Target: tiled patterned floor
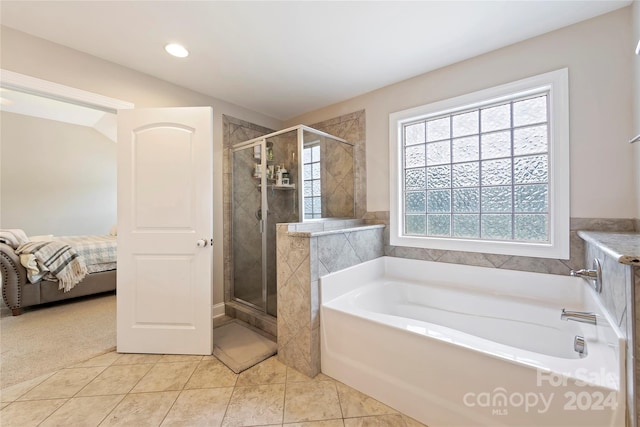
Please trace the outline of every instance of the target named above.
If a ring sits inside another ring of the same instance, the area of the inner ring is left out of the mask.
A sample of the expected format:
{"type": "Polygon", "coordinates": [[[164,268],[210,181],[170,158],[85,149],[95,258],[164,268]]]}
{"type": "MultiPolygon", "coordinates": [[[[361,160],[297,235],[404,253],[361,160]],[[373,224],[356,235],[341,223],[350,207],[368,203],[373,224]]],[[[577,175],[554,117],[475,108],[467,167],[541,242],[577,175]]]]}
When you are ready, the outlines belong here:
{"type": "Polygon", "coordinates": [[[362,427],[375,426],[422,427],[420,423],[345,385],[322,374],[312,379],[284,365],[273,357],[237,375],[212,356],[189,356],[122,354],[111,352],[82,363],[3,390],[1,396],[0,425],[4,427],[17,426],[221,426],[225,427],[271,425],[334,427],[362,427]]]}

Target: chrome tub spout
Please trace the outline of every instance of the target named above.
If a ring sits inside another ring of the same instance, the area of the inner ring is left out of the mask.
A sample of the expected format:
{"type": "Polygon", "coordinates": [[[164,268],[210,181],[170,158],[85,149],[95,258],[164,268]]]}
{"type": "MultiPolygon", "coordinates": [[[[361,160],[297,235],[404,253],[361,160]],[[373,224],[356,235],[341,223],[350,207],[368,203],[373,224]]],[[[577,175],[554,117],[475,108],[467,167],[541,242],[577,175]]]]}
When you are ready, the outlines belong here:
{"type": "Polygon", "coordinates": [[[563,308],[561,314],[561,320],[569,320],[596,325],[597,321],[597,317],[595,313],[590,312],[572,311],[568,311],[563,308]]]}

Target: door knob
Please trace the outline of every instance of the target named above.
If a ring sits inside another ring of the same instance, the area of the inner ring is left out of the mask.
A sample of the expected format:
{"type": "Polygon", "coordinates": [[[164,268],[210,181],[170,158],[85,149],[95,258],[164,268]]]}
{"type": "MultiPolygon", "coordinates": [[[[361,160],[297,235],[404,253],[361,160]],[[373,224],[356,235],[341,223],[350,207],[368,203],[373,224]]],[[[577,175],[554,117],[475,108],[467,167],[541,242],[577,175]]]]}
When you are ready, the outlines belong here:
{"type": "Polygon", "coordinates": [[[207,246],[207,240],[205,239],[200,239],[196,242],[197,246],[202,248],[207,246]]]}

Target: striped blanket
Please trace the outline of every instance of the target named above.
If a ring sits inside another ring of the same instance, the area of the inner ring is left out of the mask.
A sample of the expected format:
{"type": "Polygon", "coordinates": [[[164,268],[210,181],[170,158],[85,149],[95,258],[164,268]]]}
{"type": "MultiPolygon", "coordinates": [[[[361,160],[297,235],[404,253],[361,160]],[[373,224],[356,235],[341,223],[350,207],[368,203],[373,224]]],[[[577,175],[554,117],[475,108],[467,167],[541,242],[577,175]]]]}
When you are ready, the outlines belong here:
{"type": "Polygon", "coordinates": [[[37,266],[30,265],[25,267],[32,272],[36,267],[39,272],[47,272],[55,277],[59,282],[59,289],[63,289],[67,292],[83,279],[87,273],[87,268],[84,262],[70,246],[64,243],[56,241],[51,241],[47,242],[30,242],[23,244],[17,248],[16,254],[20,255],[22,261],[23,255],[33,255],[37,266]]]}
{"type": "Polygon", "coordinates": [[[54,240],[67,244],[73,248],[83,260],[88,269],[88,273],[92,273],[116,269],[117,253],[117,237],[109,235],[85,235],[81,236],[67,236],[55,237],[54,240]]]}

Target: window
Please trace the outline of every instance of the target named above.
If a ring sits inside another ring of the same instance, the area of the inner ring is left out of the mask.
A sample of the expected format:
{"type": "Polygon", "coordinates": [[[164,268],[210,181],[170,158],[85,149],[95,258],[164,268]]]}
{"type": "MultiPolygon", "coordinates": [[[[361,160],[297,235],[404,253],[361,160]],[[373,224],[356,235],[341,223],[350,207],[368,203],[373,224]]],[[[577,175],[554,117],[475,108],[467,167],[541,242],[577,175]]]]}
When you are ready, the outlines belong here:
{"type": "Polygon", "coordinates": [[[322,218],[321,192],[320,149],[320,144],[306,145],[303,152],[304,184],[304,218],[309,219],[322,218]]]}
{"type": "Polygon", "coordinates": [[[392,114],[390,118],[391,173],[391,244],[395,245],[556,258],[569,258],[569,160],[567,70],[563,69],[502,86],[392,114]]]}

